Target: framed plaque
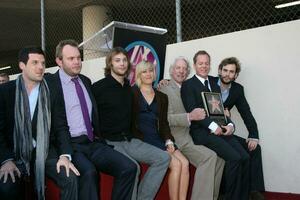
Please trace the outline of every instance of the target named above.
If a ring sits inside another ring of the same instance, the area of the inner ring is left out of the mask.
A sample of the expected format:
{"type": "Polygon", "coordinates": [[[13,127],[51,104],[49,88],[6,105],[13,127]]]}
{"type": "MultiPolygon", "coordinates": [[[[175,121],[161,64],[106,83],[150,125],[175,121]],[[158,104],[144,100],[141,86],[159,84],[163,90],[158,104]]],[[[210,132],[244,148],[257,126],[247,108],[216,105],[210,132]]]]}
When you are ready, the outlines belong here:
{"type": "Polygon", "coordinates": [[[202,99],[204,104],[204,107],[208,116],[220,126],[223,125],[227,125],[227,119],[224,112],[224,109],[222,100],[221,95],[220,93],[208,92],[201,92],[202,99]]]}

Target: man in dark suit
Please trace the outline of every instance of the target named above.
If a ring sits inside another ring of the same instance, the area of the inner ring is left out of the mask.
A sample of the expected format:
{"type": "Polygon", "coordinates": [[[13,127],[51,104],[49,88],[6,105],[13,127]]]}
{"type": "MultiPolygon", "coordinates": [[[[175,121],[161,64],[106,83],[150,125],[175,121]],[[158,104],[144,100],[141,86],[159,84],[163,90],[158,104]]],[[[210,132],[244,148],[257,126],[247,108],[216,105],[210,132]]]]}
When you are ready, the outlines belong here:
{"type": "MultiPolygon", "coordinates": [[[[25,199],[24,190],[24,186],[29,184],[24,182],[29,179],[35,180],[35,189],[39,200],[45,198],[44,191],[44,173],[57,183],[61,190],[61,199],[65,200],[72,199],[77,199],[77,177],[73,174],[70,175],[63,170],[60,174],[60,167],[66,167],[66,171],[72,170],[77,171],[70,162],[68,166],[59,164],[63,158],[58,159],[56,151],[57,150],[61,153],[68,153],[68,151],[59,147],[58,150],[51,142],[48,154],[50,122],[55,115],[51,115],[50,110],[50,96],[47,84],[43,77],[45,69],[45,60],[44,53],[39,47],[28,47],[22,49],[19,53],[19,66],[22,72],[18,77],[16,81],[12,81],[0,86],[0,94],[0,161],[1,165],[0,172],[0,195],[1,199],[25,199]],[[45,162],[47,156],[47,161],[45,162]]],[[[56,140],[54,135],[50,141],[56,140]]]]}
{"type": "Polygon", "coordinates": [[[73,154],[66,155],[70,158],[64,160],[67,162],[72,161],[80,172],[79,183],[79,199],[84,199],[95,200],[99,199],[99,171],[112,175],[115,179],[112,195],[112,199],[131,199],[137,169],[134,163],[124,155],[116,151],[110,146],[107,145],[100,135],[98,123],[98,113],[95,101],[91,91],[91,83],[90,79],[80,74],[82,66],[81,63],[81,57],[77,42],[73,40],[63,40],[56,46],[56,61],[60,68],[55,74],[47,76],[47,79],[52,98],[56,98],[64,104],[62,109],[66,119],[64,124],[60,128],[68,127],[68,137],[65,137],[65,142],[70,144],[73,150],[73,154]]]}
{"type": "Polygon", "coordinates": [[[249,134],[247,139],[242,138],[236,135],[233,137],[236,137],[240,143],[249,154],[250,156],[250,182],[249,186],[250,194],[251,199],[256,200],[260,200],[265,198],[260,192],[265,190],[264,185],[263,173],[262,166],[261,147],[258,143],[259,141],[258,130],[256,121],[251,112],[250,107],[245,97],[244,92],[243,86],[235,82],[235,80],[238,76],[241,69],[239,60],[233,56],[229,58],[225,58],[219,65],[218,74],[219,72],[219,78],[216,78],[216,80],[221,89],[222,97],[224,104],[224,108],[230,111],[234,105],[236,106],[248,130],[249,134]]]}
{"type": "MultiPolygon", "coordinates": [[[[224,174],[226,183],[225,184],[225,199],[230,200],[239,200],[248,199],[248,184],[249,162],[249,156],[247,153],[239,143],[232,135],[234,128],[232,123],[221,127],[215,122],[208,117],[201,120],[191,122],[190,133],[195,144],[199,145],[203,145],[215,151],[219,156],[225,160],[225,167],[224,174]]],[[[181,89],[181,95],[184,106],[187,112],[191,112],[194,108],[205,108],[202,100],[201,93],[205,91],[220,92],[218,85],[216,84],[208,74],[210,70],[210,55],[205,51],[198,51],[194,56],[193,60],[196,73],[194,76],[183,83],[181,89]]]]}

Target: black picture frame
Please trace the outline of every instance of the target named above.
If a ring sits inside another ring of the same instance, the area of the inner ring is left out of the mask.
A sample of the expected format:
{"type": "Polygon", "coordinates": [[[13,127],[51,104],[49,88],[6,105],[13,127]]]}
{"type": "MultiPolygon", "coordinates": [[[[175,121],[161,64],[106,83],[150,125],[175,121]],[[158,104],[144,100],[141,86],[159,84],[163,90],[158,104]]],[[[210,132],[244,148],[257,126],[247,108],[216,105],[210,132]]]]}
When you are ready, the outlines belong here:
{"type": "Polygon", "coordinates": [[[202,99],[203,101],[205,111],[206,109],[207,116],[211,118],[214,121],[220,126],[225,125],[227,125],[227,119],[225,115],[223,103],[222,98],[220,93],[210,92],[201,92],[202,99]]]}

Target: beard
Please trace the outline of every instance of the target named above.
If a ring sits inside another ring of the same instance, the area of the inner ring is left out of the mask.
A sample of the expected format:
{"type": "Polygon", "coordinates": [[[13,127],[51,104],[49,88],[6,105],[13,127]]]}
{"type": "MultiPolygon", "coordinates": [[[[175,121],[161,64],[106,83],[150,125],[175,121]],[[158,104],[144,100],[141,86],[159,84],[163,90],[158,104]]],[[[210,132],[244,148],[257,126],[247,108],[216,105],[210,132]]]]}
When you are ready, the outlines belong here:
{"type": "Polygon", "coordinates": [[[227,81],[225,81],[225,80],[220,74],[219,77],[221,81],[224,85],[230,85],[235,79],[227,81]]]}
{"type": "Polygon", "coordinates": [[[117,75],[117,76],[121,76],[126,77],[127,75],[127,71],[123,72],[120,72],[116,70],[112,67],[111,69],[113,73],[117,75]]]}

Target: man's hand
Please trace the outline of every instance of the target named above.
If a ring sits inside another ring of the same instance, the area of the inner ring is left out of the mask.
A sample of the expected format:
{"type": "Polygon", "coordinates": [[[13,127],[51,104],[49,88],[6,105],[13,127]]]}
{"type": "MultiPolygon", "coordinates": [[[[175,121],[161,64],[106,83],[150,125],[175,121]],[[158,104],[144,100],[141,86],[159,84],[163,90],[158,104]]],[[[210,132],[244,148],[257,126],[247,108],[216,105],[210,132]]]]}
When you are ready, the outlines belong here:
{"type": "Polygon", "coordinates": [[[169,153],[173,153],[175,150],[174,144],[168,144],[167,146],[167,150],[169,153]]]}
{"type": "Polygon", "coordinates": [[[233,126],[229,125],[225,126],[222,126],[222,128],[226,130],[226,131],[221,134],[223,135],[231,135],[232,134],[234,130],[233,126]]]}
{"type": "Polygon", "coordinates": [[[57,173],[60,173],[60,168],[61,166],[65,167],[66,171],[67,178],[68,176],[69,178],[69,174],[70,168],[75,174],[75,175],[79,176],[80,174],[79,172],[70,160],[65,156],[60,156],[60,157],[56,165],[57,171],[57,173]]]}
{"type": "Polygon", "coordinates": [[[158,83],[157,88],[159,90],[162,88],[160,87],[167,86],[169,85],[169,80],[165,79],[163,79],[158,83]]]}
{"type": "Polygon", "coordinates": [[[8,175],[10,175],[13,183],[15,183],[15,177],[14,172],[16,172],[19,178],[21,177],[21,173],[13,161],[8,161],[6,162],[1,166],[0,171],[0,180],[1,180],[3,176],[4,178],[3,183],[6,183],[8,178],[8,175]]]}
{"type": "Polygon", "coordinates": [[[222,135],[222,130],[219,126],[214,133],[216,135],[222,135]]]}
{"type": "Polygon", "coordinates": [[[248,142],[248,147],[249,151],[251,151],[255,150],[258,144],[258,141],[257,140],[253,140],[249,139],[248,142]]]}
{"type": "Polygon", "coordinates": [[[231,114],[228,108],[225,108],[224,111],[225,116],[230,118],[231,116],[231,114]]]}
{"type": "Polygon", "coordinates": [[[194,109],[188,114],[189,116],[190,121],[202,120],[203,119],[206,117],[206,113],[204,109],[200,108],[196,108],[194,109]]]}

